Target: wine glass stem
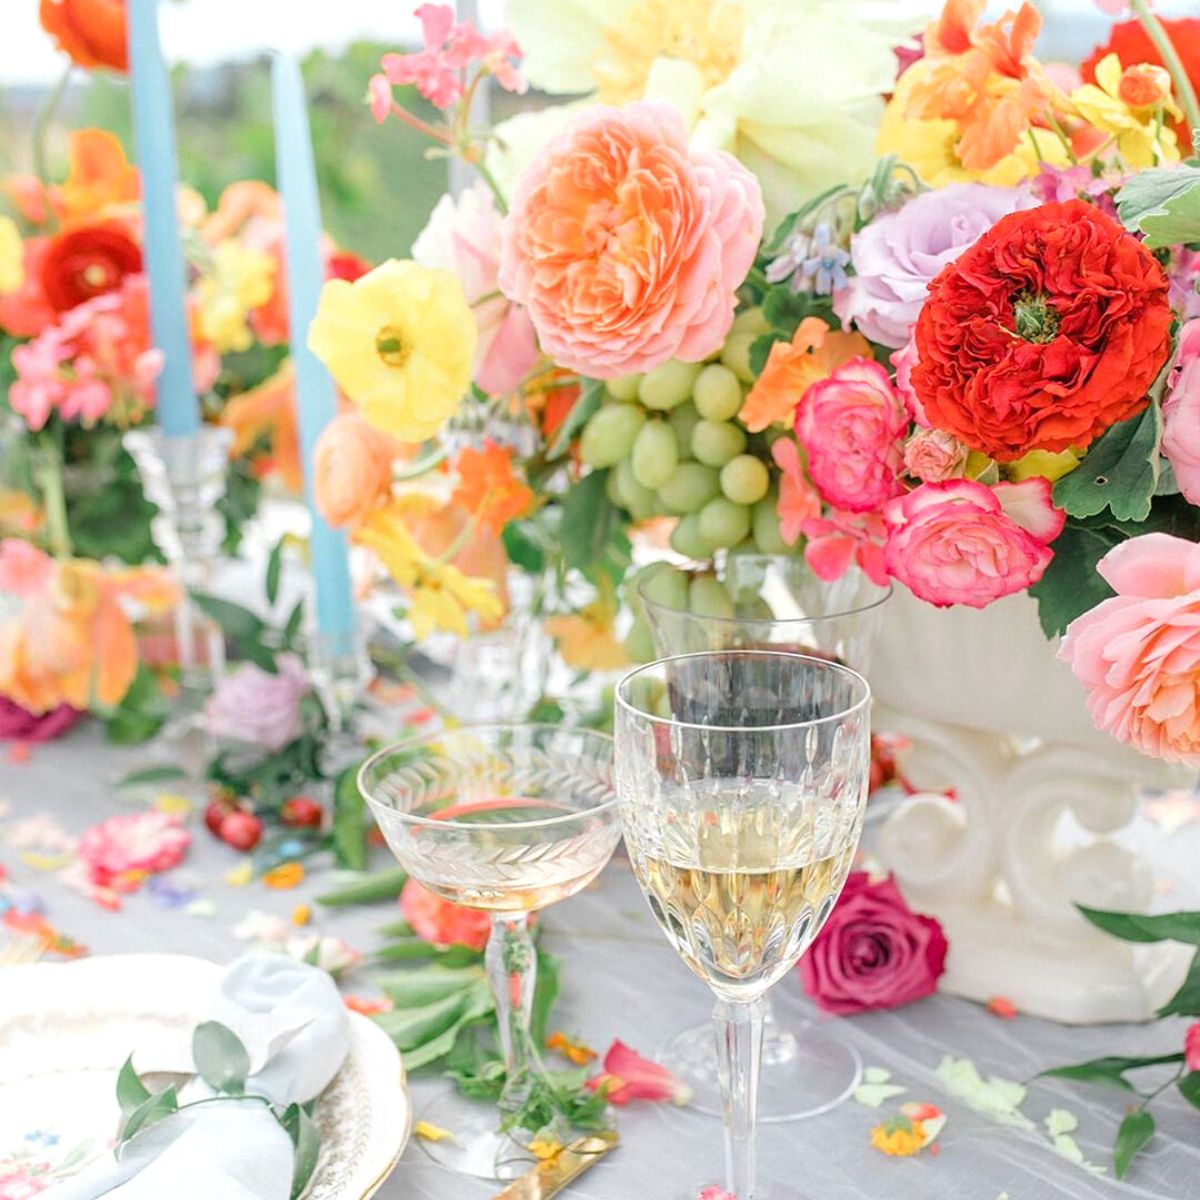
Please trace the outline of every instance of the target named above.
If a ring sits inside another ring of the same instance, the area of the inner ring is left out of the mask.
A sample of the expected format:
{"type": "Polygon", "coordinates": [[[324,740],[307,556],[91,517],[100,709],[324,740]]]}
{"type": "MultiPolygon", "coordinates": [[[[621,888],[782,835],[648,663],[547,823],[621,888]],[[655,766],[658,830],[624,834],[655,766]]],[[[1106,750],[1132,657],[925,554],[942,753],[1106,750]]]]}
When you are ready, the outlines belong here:
{"type": "Polygon", "coordinates": [[[485,957],[485,964],[496,1007],[501,1042],[506,1068],[506,1082],[498,1103],[502,1115],[511,1116],[521,1109],[529,1098],[531,1087],[531,1071],[537,1059],[531,1040],[530,1025],[536,976],[536,951],[529,935],[527,914],[497,914],[492,915],[492,926],[485,957]]]}
{"type": "Polygon", "coordinates": [[[718,999],[713,1015],[725,1120],[726,1190],[739,1200],[755,1200],[755,1184],[757,1100],[762,1044],[764,1001],[760,998],[749,1002],[734,1003],[718,999]]]}

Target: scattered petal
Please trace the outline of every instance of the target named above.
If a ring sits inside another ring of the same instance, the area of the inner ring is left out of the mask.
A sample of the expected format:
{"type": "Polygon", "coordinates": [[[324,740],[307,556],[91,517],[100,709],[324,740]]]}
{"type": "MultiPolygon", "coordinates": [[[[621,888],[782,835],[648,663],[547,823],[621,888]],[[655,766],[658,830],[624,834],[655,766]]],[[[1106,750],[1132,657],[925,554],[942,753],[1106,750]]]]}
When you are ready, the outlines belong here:
{"type": "Polygon", "coordinates": [[[532,1139],[528,1146],[529,1151],[540,1161],[548,1161],[557,1157],[562,1151],[562,1143],[553,1138],[539,1138],[532,1139]]]}
{"type": "Polygon", "coordinates": [[[892,1073],[887,1069],[880,1067],[865,1067],[863,1073],[863,1081],[868,1084],[881,1084],[886,1083],[892,1078],[892,1073]]]}
{"type": "Polygon", "coordinates": [[[430,1122],[418,1121],[413,1128],[414,1135],[423,1140],[436,1143],[447,1140],[457,1141],[456,1136],[450,1131],[442,1128],[430,1122]]]}
{"type": "Polygon", "coordinates": [[[1014,1003],[1006,997],[997,995],[992,997],[987,1003],[987,1011],[997,1017],[1004,1019],[1013,1019],[1018,1015],[1018,1011],[1014,1003]]]}
{"type": "Polygon", "coordinates": [[[300,927],[310,924],[312,919],[312,910],[310,905],[302,903],[296,905],[292,911],[291,920],[293,925],[300,927]]]}
{"type": "Polygon", "coordinates": [[[587,1088],[594,1091],[604,1087],[607,1101],[616,1105],[623,1105],[634,1099],[657,1101],[669,1100],[676,1105],[686,1105],[692,1096],[691,1090],[666,1068],[643,1057],[619,1040],[615,1040],[605,1056],[602,1072],[587,1081],[587,1088]]]}
{"type": "Polygon", "coordinates": [[[297,862],[287,862],[271,869],[262,876],[262,881],[265,886],[278,890],[289,890],[304,882],[305,872],[303,865],[297,862]]]}
{"type": "Polygon", "coordinates": [[[854,1090],[853,1097],[856,1102],[868,1108],[878,1108],[886,1101],[907,1091],[905,1087],[897,1085],[864,1083],[854,1090]]]}
{"type": "Polygon", "coordinates": [[[345,995],[344,1000],[345,1006],[350,1010],[364,1016],[370,1017],[394,1010],[394,1003],[386,998],[369,998],[352,995],[345,995]]]}
{"type": "Polygon", "coordinates": [[[225,882],[229,885],[235,887],[242,887],[248,885],[253,877],[253,864],[251,859],[245,858],[240,864],[226,873],[225,882]]]}
{"type": "Polygon", "coordinates": [[[210,918],[216,915],[216,907],[212,900],[201,898],[191,902],[183,910],[186,915],[202,918],[210,918]]]}
{"type": "Polygon", "coordinates": [[[584,1066],[598,1058],[596,1051],[580,1041],[570,1038],[561,1031],[554,1031],[546,1038],[546,1048],[550,1050],[557,1050],[572,1063],[578,1066],[584,1066]]]}
{"type": "Polygon", "coordinates": [[[1073,1133],[1078,1127],[1078,1119],[1075,1114],[1067,1110],[1054,1109],[1043,1120],[1048,1133],[1052,1138],[1064,1134],[1073,1133]]]}
{"type": "Polygon", "coordinates": [[[193,806],[191,800],[186,796],[178,793],[164,792],[157,795],[153,802],[153,807],[161,812],[186,818],[192,812],[193,806]]]}
{"type": "Polygon", "coordinates": [[[701,1190],[698,1196],[697,1200],[739,1200],[734,1194],[725,1191],[716,1185],[711,1185],[701,1190]]]}
{"type": "Polygon", "coordinates": [[[49,855],[26,850],[19,855],[22,863],[35,869],[49,871],[59,870],[68,865],[71,860],[69,855],[49,855]]]}
{"type": "Polygon", "coordinates": [[[1026,1089],[1021,1083],[990,1075],[985,1081],[971,1061],[946,1055],[935,1072],[938,1078],[953,1097],[961,1100],[974,1110],[995,1120],[999,1123],[1028,1130],[1035,1128],[1034,1123],[1019,1109],[1026,1096],[1026,1089]]]}

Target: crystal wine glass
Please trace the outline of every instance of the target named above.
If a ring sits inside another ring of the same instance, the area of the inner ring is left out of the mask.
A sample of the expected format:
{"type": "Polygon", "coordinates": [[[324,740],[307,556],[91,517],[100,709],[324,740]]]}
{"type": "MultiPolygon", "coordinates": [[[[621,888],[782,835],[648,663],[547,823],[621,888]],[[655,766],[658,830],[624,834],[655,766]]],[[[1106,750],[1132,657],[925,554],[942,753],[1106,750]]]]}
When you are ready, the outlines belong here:
{"type": "Polygon", "coordinates": [[[612,772],[612,738],[596,731],[533,724],[492,724],[437,731],[381,750],[362,765],[358,783],[394,855],[413,879],[443,898],[490,914],[492,925],[484,960],[495,1003],[506,1070],[498,1131],[495,1109],[450,1096],[425,1115],[431,1122],[453,1131],[453,1139],[423,1145],[436,1160],[462,1173],[485,1178],[508,1178],[528,1168],[531,1158],[522,1148],[538,1131],[519,1128],[518,1117],[542,1068],[529,1032],[537,959],[528,928],[530,915],[583,889],[602,871],[620,839],[612,772]]]}
{"type": "MultiPolygon", "coordinates": [[[[890,587],[876,585],[856,569],[829,584],[814,577],[800,558],[733,554],[726,560],[724,580],[730,615],[697,614],[685,607],[689,587],[703,572],[679,572],[671,581],[645,574],[637,590],[656,653],[663,657],[710,650],[767,648],[831,658],[867,675],[890,587]]],[[[792,1013],[781,1020],[769,998],[765,1001],[763,1051],[760,1078],[759,1119],[764,1122],[798,1121],[827,1111],[844,1101],[861,1082],[863,1063],[858,1051],[826,1023],[792,1013]]],[[[698,1024],[676,1032],[656,1056],[693,1090],[693,1106],[712,1115],[721,1115],[722,1101],[708,1024],[698,1024]]]]}
{"type": "Polygon", "coordinates": [[[632,867],[660,927],[683,960],[717,995],[714,1019],[726,1134],[726,1189],[742,1200],[764,1200],[755,1183],[756,1106],[765,992],[789,972],[822,928],[847,878],[860,838],[869,778],[869,688],[861,675],[828,660],[774,651],[725,650],[669,658],[637,669],[618,684],[616,703],[616,778],[621,820],[632,867]]]}

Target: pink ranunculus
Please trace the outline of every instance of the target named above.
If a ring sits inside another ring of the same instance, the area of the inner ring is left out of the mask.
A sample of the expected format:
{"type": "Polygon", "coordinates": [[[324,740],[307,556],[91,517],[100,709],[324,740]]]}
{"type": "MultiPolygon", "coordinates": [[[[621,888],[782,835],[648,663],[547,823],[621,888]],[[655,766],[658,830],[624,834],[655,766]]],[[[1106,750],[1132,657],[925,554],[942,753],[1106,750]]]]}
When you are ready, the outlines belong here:
{"type": "Polygon", "coordinates": [[[399,901],[402,912],[418,937],[436,946],[462,945],[481,952],[487,944],[491,922],[487,913],[459,905],[440,897],[414,880],[409,880],[402,890],[399,901]]]}
{"type": "Polygon", "coordinates": [[[1149,533],[1118,544],[1100,560],[1096,570],[1117,593],[1070,623],[1058,652],[1088,691],[1088,708],[1097,727],[1154,758],[1200,767],[1200,545],[1165,533],[1149,533]]]}
{"type": "Polygon", "coordinates": [[[943,607],[958,604],[981,608],[1006,595],[1023,590],[1039,580],[1054,555],[1047,544],[1060,534],[1066,515],[1053,507],[1049,480],[1036,476],[1019,484],[1006,483],[989,488],[978,482],[962,479],[922,484],[913,491],[888,503],[883,513],[888,529],[885,556],[888,572],[924,601],[943,607]]]}
{"type": "Polygon", "coordinates": [[[1200,316],[1200,250],[1190,250],[1185,247],[1177,247],[1174,252],[1168,271],[1170,286],[1169,297],[1171,305],[1185,322],[1200,316]]]}
{"type": "Polygon", "coordinates": [[[544,352],[563,367],[604,379],[650,370],[672,358],[698,363],[722,346],[733,319],[737,291],[753,263],[765,216],[760,188],[754,176],[728,153],[690,148],[683,118],[675,107],[662,101],[641,101],[620,109],[598,104],[581,113],[542,149],[516,183],[505,224],[499,279],[503,293],[528,309],[544,352]]]}
{"type": "Polygon", "coordinates": [[[655,1101],[670,1101],[677,1105],[685,1105],[691,1098],[691,1090],[663,1066],[645,1058],[619,1040],[615,1040],[605,1056],[602,1072],[587,1081],[587,1087],[594,1091],[603,1086],[607,1087],[606,1097],[610,1103],[621,1106],[635,1099],[655,1101]]]}
{"type": "Polygon", "coordinates": [[[903,462],[905,471],[910,475],[924,482],[939,482],[961,476],[967,459],[967,448],[946,431],[922,428],[918,428],[904,445],[903,462]]]}
{"type": "Polygon", "coordinates": [[[35,743],[53,740],[71,729],[83,714],[69,704],[62,704],[42,714],[34,714],[6,697],[0,696],[0,740],[12,740],[35,743]]]}
{"type": "Polygon", "coordinates": [[[208,702],[205,711],[208,731],[214,736],[256,745],[269,752],[277,751],[300,735],[302,728],[300,701],[310,688],[303,663],[294,655],[279,655],[276,674],[271,674],[251,662],[243,662],[220,680],[208,702]]]}
{"type": "Polygon", "coordinates": [[[412,246],[412,258],[424,266],[449,270],[458,278],[477,321],[478,337],[474,369],[477,386],[493,396],[513,392],[539,359],[537,340],[531,320],[522,307],[509,301],[499,290],[498,276],[502,239],[502,219],[490,190],[479,180],[457,197],[443,196],[433,210],[426,225],[412,246]]]}
{"type": "Polygon", "coordinates": [[[182,859],[190,843],[190,835],[176,816],[157,811],[148,811],[112,817],[86,830],[78,842],[77,856],[92,884],[107,888],[129,872],[157,873],[176,866],[182,859]]]}
{"type": "Polygon", "coordinates": [[[902,399],[911,418],[916,424],[924,428],[929,428],[930,424],[919,398],[912,384],[912,373],[919,361],[919,357],[914,333],[902,348],[893,352],[889,359],[895,371],[894,385],[902,399]]]}
{"type": "Polygon", "coordinates": [[[777,509],[781,535],[788,545],[794,545],[803,532],[804,522],[821,516],[821,497],[808,479],[801,461],[798,442],[786,437],[780,437],[771,446],[772,458],[781,471],[777,509]]]}
{"type": "Polygon", "coordinates": [[[903,347],[926,299],[929,282],[1004,215],[1023,207],[1033,207],[1037,201],[1024,191],[975,183],[961,183],[918,194],[895,212],[882,215],[853,236],[850,249],[854,272],[847,287],[835,294],[834,308],[844,327],[852,324],[870,340],[891,348],[903,347]]]}
{"type": "Polygon", "coordinates": [[[1186,1065],[1189,1072],[1200,1071],[1200,1022],[1193,1022],[1185,1033],[1184,1048],[1186,1065]]]}
{"type": "Polygon", "coordinates": [[[867,872],[852,872],[826,924],[798,966],[805,992],[822,1010],[841,1015],[898,1007],[933,994],[945,969],[948,942],[937,919],[912,912],[891,876],[874,882],[867,872]]]}
{"type": "Polygon", "coordinates": [[[902,463],[903,437],[910,422],[902,399],[882,366],[869,359],[855,358],[837,368],[829,377],[812,384],[803,395],[795,417],[795,432],[807,451],[808,473],[826,501],[844,510],[855,512],[875,511],[904,488],[897,476],[902,463]]]}
{"type": "Polygon", "coordinates": [[[884,554],[885,522],[879,513],[853,513],[832,509],[826,515],[806,519],[801,526],[807,540],[804,551],[806,563],[817,577],[826,582],[833,582],[841,578],[852,565],[857,565],[878,587],[887,585],[889,577],[884,554]]]}
{"type": "Polygon", "coordinates": [[[1181,492],[1190,503],[1200,506],[1200,317],[1184,325],[1179,338],[1178,353],[1162,408],[1163,420],[1162,451],[1170,463],[1181,492]]]}

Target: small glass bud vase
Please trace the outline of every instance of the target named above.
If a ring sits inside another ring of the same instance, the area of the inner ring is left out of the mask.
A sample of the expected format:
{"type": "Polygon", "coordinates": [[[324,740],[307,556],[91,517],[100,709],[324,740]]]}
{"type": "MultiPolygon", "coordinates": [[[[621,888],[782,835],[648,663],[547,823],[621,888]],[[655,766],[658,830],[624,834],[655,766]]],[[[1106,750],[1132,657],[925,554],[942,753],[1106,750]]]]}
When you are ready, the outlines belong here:
{"type": "Polygon", "coordinates": [[[366,639],[358,633],[346,634],[330,634],[313,629],[307,639],[307,664],[311,685],[326,714],[328,729],[324,751],[325,765],[332,773],[362,755],[354,730],[356,710],[373,676],[373,670],[366,649],[366,639]]]}

